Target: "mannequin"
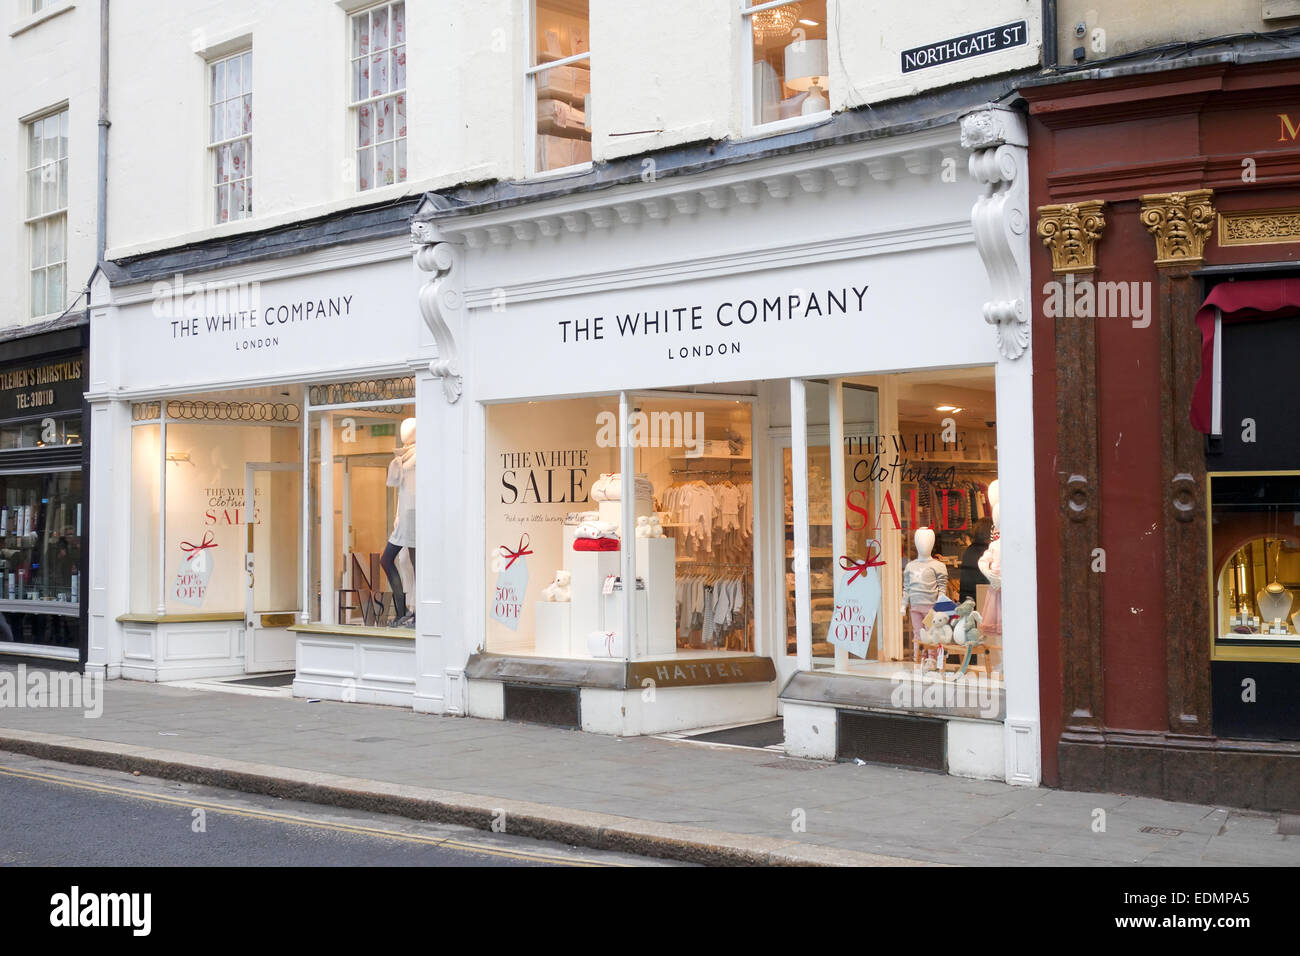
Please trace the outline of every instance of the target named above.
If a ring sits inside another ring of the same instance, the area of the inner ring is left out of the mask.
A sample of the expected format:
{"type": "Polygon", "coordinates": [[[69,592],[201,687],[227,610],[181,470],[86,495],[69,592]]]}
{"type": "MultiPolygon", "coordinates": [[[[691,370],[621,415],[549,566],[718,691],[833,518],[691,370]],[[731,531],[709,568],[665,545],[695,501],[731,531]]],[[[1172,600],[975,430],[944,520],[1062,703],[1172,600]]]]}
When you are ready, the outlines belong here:
{"type": "Polygon", "coordinates": [[[990,583],[984,607],[981,612],[982,620],[980,631],[990,634],[1002,634],[1001,604],[1001,544],[999,535],[1000,497],[998,483],[996,480],[989,485],[989,495],[993,525],[989,546],[978,561],[978,567],[990,583]]]}
{"type": "Polygon", "coordinates": [[[914,662],[918,659],[920,638],[924,620],[936,603],[947,597],[947,570],[945,565],[932,556],[935,539],[935,532],[929,528],[921,528],[915,533],[914,538],[918,556],[905,566],[903,574],[904,595],[902,604],[909,609],[912,625],[914,662]]]}
{"type": "Polygon", "coordinates": [[[415,567],[416,525],[415,500],[416,491],[415,478],[416,459],[415,454],[416,418],[406,418],[400,425],[401,446],[397,450],[388,470],[386,486],[398,488],[397,512],[393,529],[381,557],[381,563],[389,582],[394,601],[395,619],[390,626],[407,627],[414,625],[414,609],[408,607],[396,561],[398,555],[405,547],[413,572],[415,567]]]}

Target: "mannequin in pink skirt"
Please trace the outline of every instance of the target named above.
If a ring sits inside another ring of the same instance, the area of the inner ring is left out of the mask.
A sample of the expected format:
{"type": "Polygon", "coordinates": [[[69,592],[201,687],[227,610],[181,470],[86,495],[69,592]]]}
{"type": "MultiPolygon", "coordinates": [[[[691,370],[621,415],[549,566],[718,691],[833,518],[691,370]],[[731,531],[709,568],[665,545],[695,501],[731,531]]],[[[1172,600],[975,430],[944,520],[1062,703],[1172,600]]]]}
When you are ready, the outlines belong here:
{"type": "Polygon", "coordinates": [[[990,583],[984,607],[980,609],[982,620],[980,627],[982,633],[1001,636],[1002,630],[1001,565],[1001,545],[999,531],[998,481],[994,481],[989,488],[993,525],[989,546],[978,562],[978,567],[990,583]]]}

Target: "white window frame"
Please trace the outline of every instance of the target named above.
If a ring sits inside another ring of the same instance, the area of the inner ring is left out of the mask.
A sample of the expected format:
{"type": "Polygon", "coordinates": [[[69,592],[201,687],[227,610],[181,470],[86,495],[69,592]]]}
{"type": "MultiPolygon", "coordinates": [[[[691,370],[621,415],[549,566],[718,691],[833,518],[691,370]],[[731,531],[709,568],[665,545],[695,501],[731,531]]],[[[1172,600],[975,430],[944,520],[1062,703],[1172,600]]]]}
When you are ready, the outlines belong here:
{"type": "MultiPolygon", "coordinates": [[[[808,115],[802,115],[765,123],[756,123],[753,114],[753,29],[750,17],[754,13],[798,2],[800,0],[769,0],[757,4],[751,0],[739,0],[743,28],[740,32],[741,86],[742,100],[742,136],[764,136],[821,123],[829,119],[833,111],[829,109],[808,115]]],[[[831,0],[827,0],[827,32],[828,48],[831,47],[831,25],[828,19],[831,0]]],[[[827,76],[827,93],[829,102],[830,84],[827,76]]]]}
{"type": "Polygon", "coordinates": [[[30,149],[33,127],[53,119],[59,122],[61,140],[69,124],[69,106],[65,103],[24,121],[23,165],[24,223],[26,259],[25,265],[27,313],[30,320],[60,314],[66,310],[68,297],[68,245],[69,241],[68,212],[69,207],[67,173],[60,168],[71,167],[68,152],[47,161],[42,151],[41,159],[33,166],[30,149]],[[41,169],[44,180],[44,170],[52,167],[55,183],[55,208],[45,209],[32,210],[29,183],[31,173],[41,169]],[[46,306],[49,300],[48,279],[50,271],[55,266],[62,266],[63,292],[58,309],[50,311],[46,306]],[[54,221],[61,221],[63,230],[62,260],[49,262],[48,227],[54,221]],[[44,239],[45,247],[42,265],[32,266],[32,250],[38,225],[45,227],[44,239]],[[32,296],[32,275],[39,270],[44,273],[45,279],[42,285],[44,300],[38,311],[32,296]],[[62,205],[57,205],[61,186],[63,194],[62,205]]]}
{"type": "Polygon", "coordinates": [[[366,193],[409,181],[409,135],[398,135],[395,107],[392,140],[381,140],[372,133],[371,146],[359,146],[361,108],[368,108],[374,111],[379,102],[392,98],[396,107],[399,97],[404,105],[409,128],[409,95],[405,69],[403,74],[404,80],[400,88],[391,85],[393,74],[390,63],[388,78],[390,87],[385,93],[356,98],[355,65],[372,57],[375,51],[369,48],[360,56],[353,56],[352,33],[355,18],[363,16],[367,18],[367,36],[370,35],[369,18],[374,11],[382,9],[387,13],[389,28],[389,46],[384,48],[385,52],[394,49],[392,26],[392,7],[399,2],[403,5],[404,40],[401,45],[405,54],[409,49],[409,30],[410,0],[386,0],[382,3],[372,4],[348,12],[347,27],[347,43],[350,164],[352,171],[352,189],[358,193],[366,193]],[[380,145],[386,142],[392,142],[394,179],[389,183],[375,183],[375,157],[380,145]],[[370,184],[364,187],[360,186],[361,155],[364,149],[370,152],[370,184]],[[405,145],[406,164],[399,159],[399,144],[405,145]]]}
{"type": "MultiPolygon", "coordinates": [[[[211,208],[211,221],[218,226],[254,218],[253,195],[253,178],[251,174],[251,158],[255,117],[251,118],[248,132],[217,140],[212,140],[212,111],[220,102],[223,108],[230,98],[223,92],[219,99],[216,95],[214,73],[218,65],[241,59],[247,55],[250,69],[252,64],[252,50],[250,45],[209,60],[205,63],[207,98],[206,114],[207,134],[207,185],[211,208]],[[223,221],[220,217],[220,204],[217,198],[218,192],[223,183],[217,182],[217,173],[219,166],[218,154],[221,149],[240,142],[245,144],[245,175],[237,179],[226,179],[225,186],[241,182],[246,183],[247,210],[245,214],[237,217],[232,215],[223,221]]],[[[253,101],[254,93],[250,82],[245,94],[253,101]]]]}
{"type": "MultiPolygon", "coordinates": [[[[541,72],[579,62],[587,62],[590,71],[590,49],[584,52],[541,64],[532,63],[537,56],[536,19],[536,0],[524,0],[524,22],[526,42],[525,53],[525,134],[524,138],[526,174],[528,178],[544,178],[556,175],[567,175],[593,168],[590,161],[541,171],[537,167],[537,128],[538,122],[537,99],[537,77],[541,72]]],[[[588,35],[590,35],[590,10],[588,16],[588,35]]]]}

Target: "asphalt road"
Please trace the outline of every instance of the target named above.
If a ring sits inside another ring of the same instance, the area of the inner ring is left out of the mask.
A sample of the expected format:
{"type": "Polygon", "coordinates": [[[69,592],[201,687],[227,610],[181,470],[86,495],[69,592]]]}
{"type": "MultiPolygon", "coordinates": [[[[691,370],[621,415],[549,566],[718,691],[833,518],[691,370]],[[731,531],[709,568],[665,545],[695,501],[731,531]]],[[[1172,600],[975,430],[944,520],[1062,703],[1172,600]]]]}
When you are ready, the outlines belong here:
{"type": "Polygon", "coordinates": [[[657,866],[664,862],[458,827],[254,795],[0,753],[0,866],[229,866],[252,867],[285,866],[329,867],[356,866],[490,867],[551,866],[657,866]]]}

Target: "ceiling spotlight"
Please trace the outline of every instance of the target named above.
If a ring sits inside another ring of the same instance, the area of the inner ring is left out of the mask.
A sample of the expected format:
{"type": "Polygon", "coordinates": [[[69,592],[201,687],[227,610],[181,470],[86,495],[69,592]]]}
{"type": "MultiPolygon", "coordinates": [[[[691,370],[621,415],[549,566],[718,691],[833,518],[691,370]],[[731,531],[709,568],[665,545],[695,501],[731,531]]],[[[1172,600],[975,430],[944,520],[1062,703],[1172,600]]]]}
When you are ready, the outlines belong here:
{"type": "Polygon", "coordinates": [[[941,405],[936,407],[936,410],[941,412],[956,413],[963,411],[963,407],[952,405],[941,405]]]}

